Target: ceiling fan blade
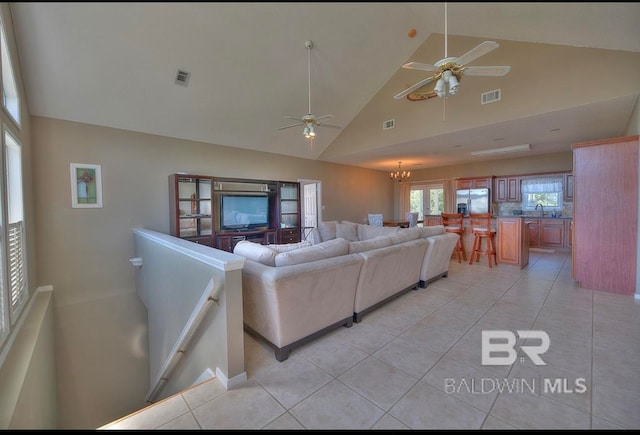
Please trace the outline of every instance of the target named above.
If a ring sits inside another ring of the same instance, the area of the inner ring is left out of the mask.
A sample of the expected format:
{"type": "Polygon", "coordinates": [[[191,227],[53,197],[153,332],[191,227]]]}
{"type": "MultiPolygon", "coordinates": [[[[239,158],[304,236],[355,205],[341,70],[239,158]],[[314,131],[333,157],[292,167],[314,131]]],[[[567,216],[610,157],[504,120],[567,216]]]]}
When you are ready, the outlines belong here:
{"type": "Polygon", "coordinates": [[[429,91],[428,90],[422,91],[418,90],[414,92],[407,95],[407,99],[410,101],[421,101],[432,98],[437,97],[437,93],[433,90],[429,91]]]}
{"type": "Polygon", "coordinates": [[[455,63],[461,66],[471,62],[476,59],[486,54],[499,47],[498,43],[491,41],[485,41],[480,44],[466,53],[454,60],[455,63]]]}
{"type": "Polygon", "coordinates": [[[334,115],[326,114],[328,115],[325,115],[318,117],[315,118],[316,121],[320,121],[321,120],[334,118],[334,115]]]}
{"type": "Polygon", "coordinates": [[[401,92],[394,96],[394,99],[398,100],[403,98],[415,90],[423,86],[432,81],[434,77],[432,76],[431,76],[417,83],[401,92]]]}
{"type": "Polygon", "coordinates": [[[289,128],[294,127],[305,125],[304,121],[299,123],[293,124],[277,128],[277,130],[281,130],[289,128]]]}
{"type": "Polygon", "coordinates": [[[294,120],[301,122],[304,122],[304,120],[300,118],[291,116],[284,116],[285,119],[289,119],[294,120]]]}
{"type": "Polygon", "coordinates": [[[463,74],[470,76],[503,76],[507,74],[510,70],[510,66],[471,66],[463,68],[463,74]]]}
{"type": "Polygon", "coordinates": [[[407,69],[415,70],[430,71],[434,71],[438,69],[438,67],[434,65],[417,62],[410,62],[403,65],[402,64],[402,68],[407,69]]]}
{"type": "Polygon", "coordinates": [[[336,124],[326,123],[320,122],[316,122],[315,125],[321,127],[328,127],[340,129],[344,127],[343,126],[336,124]]]}

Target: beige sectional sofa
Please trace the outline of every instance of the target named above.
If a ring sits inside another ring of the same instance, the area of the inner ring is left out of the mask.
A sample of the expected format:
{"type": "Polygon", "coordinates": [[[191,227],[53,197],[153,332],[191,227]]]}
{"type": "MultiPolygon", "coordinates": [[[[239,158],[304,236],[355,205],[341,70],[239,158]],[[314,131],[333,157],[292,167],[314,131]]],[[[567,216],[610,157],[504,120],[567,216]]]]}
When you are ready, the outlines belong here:
{"type": "Polygon", "coordinates": [[[277,361],[286,360],[291,350],[335,328],[342,326],[351,327],[353,322],[359,322],[364,314],[411,289],[425,287],[428,282],[447,275],[449,263],[458,235],[446,233],[443,226],[402,229],[395,227],[376,227],[344,221],[321,222],[312,233],[308,241],[286,245],[262,245],[247,241],[238,242],[233,253],[246,257],[243,273],[243,312],[245,328],[249,333],[263,338],[274,348],[277,361]]]}

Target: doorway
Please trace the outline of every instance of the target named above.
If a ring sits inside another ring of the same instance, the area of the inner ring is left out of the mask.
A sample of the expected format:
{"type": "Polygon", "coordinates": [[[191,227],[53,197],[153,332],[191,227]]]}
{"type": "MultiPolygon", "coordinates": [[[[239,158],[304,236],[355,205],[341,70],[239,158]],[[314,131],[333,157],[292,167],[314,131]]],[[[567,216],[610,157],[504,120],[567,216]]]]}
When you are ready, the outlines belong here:
{"type": "Polygon", "coordinates": [[[301,233],[301,240],[306,240],[312,231],[322,219],[321,212],[322,208],[321,201],[321,181],[317,180],[298,180],[300,184],[300,195],[302,199],[301,208],[301,220],[302,224],[301,233]]]}

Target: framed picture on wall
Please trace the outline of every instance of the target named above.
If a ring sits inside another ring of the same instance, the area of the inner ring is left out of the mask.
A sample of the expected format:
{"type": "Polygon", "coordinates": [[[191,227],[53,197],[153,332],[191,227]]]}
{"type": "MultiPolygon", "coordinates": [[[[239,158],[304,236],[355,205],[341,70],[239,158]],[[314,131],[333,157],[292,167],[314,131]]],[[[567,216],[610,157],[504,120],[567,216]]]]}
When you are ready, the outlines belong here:
{"type": "Polygon", "coordinates": [[[103,207],[102,198],[101,171],[101,166],[92,164],[70,163],[70,169],[71,181],[72,203],[72,208],[99,208],[103,207]]]}

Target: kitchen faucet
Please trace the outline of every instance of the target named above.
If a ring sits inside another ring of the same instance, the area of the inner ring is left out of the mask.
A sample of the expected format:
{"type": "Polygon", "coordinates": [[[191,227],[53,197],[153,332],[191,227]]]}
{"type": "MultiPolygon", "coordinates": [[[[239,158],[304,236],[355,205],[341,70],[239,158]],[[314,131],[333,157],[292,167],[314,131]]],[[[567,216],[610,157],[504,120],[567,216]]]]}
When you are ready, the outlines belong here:
{"type": "Polygon", "coordinates": [[[537,205],[536,203],[535,210],[539,209],[538,208],[539,205],[542,211],[542,217],[546,216],[545,215],[544,210],[544,206],[540,203],[538,203],[537,205]]]}

